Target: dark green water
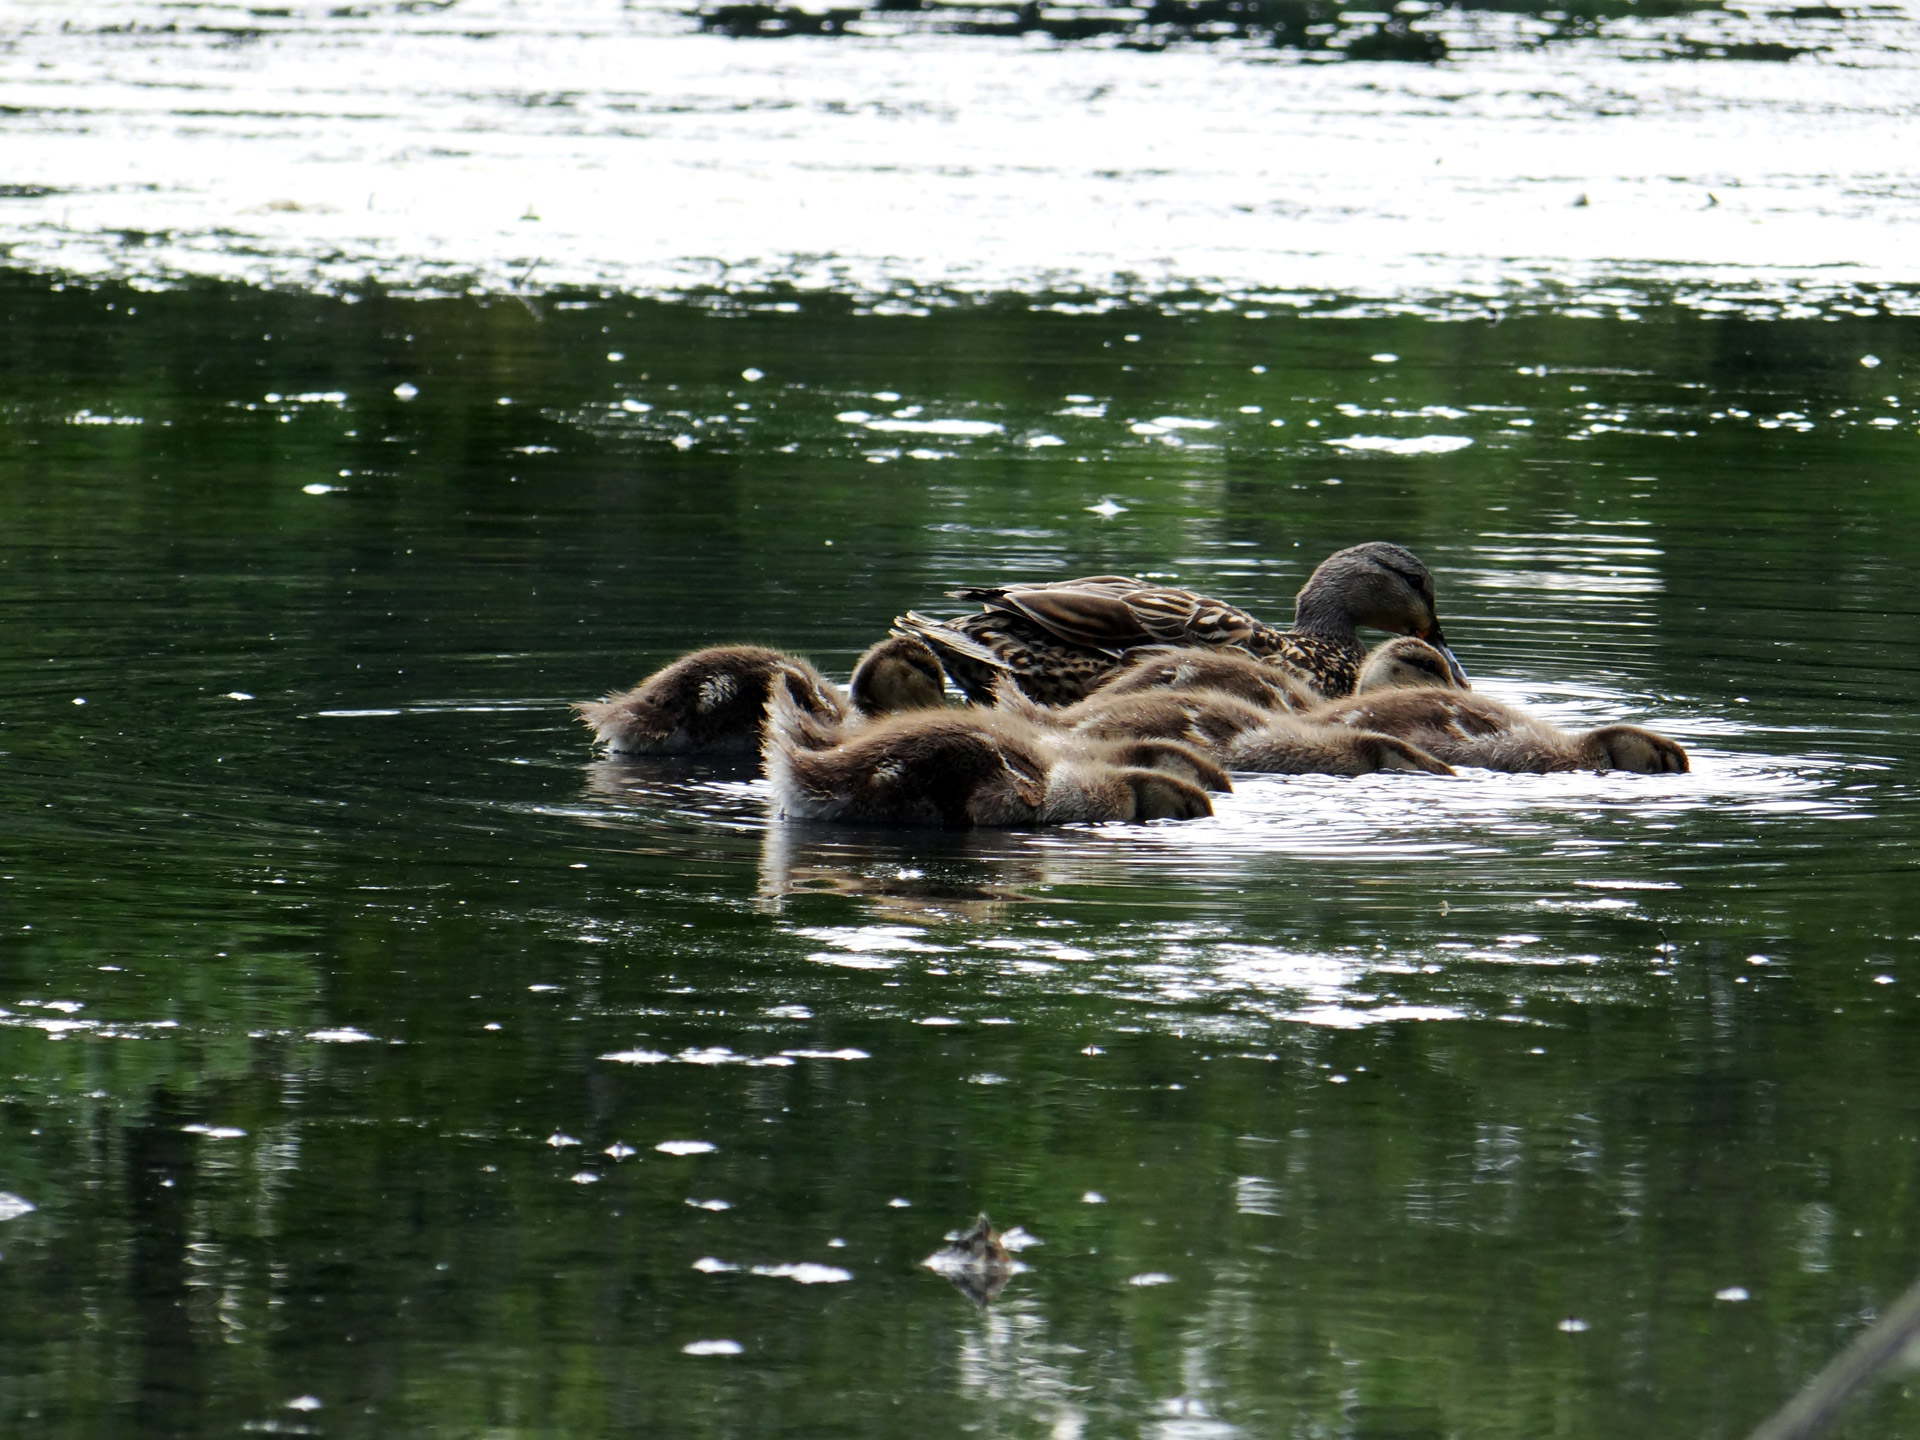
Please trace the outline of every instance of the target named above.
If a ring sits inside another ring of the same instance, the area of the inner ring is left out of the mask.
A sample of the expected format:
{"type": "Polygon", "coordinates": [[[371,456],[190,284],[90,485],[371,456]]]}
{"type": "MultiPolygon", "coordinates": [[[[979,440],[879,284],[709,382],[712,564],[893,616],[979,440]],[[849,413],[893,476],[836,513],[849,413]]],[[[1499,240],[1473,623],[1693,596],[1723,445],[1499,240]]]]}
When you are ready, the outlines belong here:
{"type": "MultiPolygon", "coordinates": [[[[21,1437],[800,1435],[1738,1437],[1920,1273],[1920,898],[1914,893],[1917,510],[1912,320],[1756,323],[1655,308],[1642,320],[1311,320],[1200,309],[1069,315],[1014,301],[889,318],[821,299],[740,303],[325,300],[220,288],[86,289],[13,275],[0,299],[0,1191],[36,1207],[0,1222],[0,1432],[21,1437]],[[704,765],[598,763],[565,709],[704,642],[774,641],[843,673],[896,611],[993,576],[1153,570],[1276,618],[1319,557],[1368,537],[1406,542],[1436,569],[1448,634],[1482,687],[1576,723],[1640,719],[1696,747],[1691,777],[1249,778],[1207,823],[972,837],[871,834],[770,821],[751,775],[704,765]],[[1043,1241],[988,1311],[918,1264],[981,1208],[1043,1241]],[[1447,454],[1338,449],[1329,439],[1469,438],[1447,454]],[[870,429],[909,408],[981,433],[870,429]]],[[[1896,1381],[1848,1414],[1848,1436],[1920,1435],[1920,1404],[1896,1381]]]]}

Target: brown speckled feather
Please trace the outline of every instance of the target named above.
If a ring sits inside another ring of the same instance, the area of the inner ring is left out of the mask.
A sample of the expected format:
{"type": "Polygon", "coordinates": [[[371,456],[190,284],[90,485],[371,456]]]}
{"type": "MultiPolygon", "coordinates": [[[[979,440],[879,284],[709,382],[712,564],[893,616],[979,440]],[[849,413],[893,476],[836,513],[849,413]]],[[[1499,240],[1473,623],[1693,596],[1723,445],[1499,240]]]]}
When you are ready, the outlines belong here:
{"type": "Polygon", "coordinates": [[[1439,624],[1431,575],[1417,557],[1396,544],[1374,541],[1336,552],[1317,567],[1297,596],[1294,624],[1285,630],[1266,624],[1236,607],[1188,590],[1108,575],[1035,585],[1017,584],[971,587],[948,593],[983,604],[982,612],[943,622],[910,615],[898,623],[936,649],[951,676],[977,704],[989,702],[994,678],[988,655],[1014,676],[1027,696],[1051,705],[1072,703],[1122,663],[1121,655],[1130,648],[1153,645],[1241,648],[1288,672],[1321,698],[1341,698],[1354,692],[1365,653],[1356,633],[1359,625],[1427,639],[1451,661],[1439,624]]]}
{"type": "MultiPolygon", "coordinates": [[[[1114,652],[1064,640],[1031,618],[992,609],[947,622],[949,628],[992,651],[1004,665],[1002,671],[968,664],[957,672],[942,650],[942,658],[956,682],[974,704],[992,704],[994,685],[1001,674],[1011,673],[1026,694],[1045,705],[1065,705],[1080,699],[1120,662],[1114,652]]],[[[922,636],[940,652],[939,641],[922,631],[922,636]]]]}
{"type": "Polygon", "coordinates": [[[1059,604],[1022,606],[1019,610],[994,608],[945,622],[945,627],[992,652],[1004,666],[1004,673],[943,651],[938,638],[923,628],[914,631],[940,652],[950,674],[974,703],[990,703],[998,674],[1011,672],[1027,695],[1047,705],[1068,705],[1082,698],[1121,663],[1119,651],[1130,645],[1165,644],[1217,647],[1237,645],[1284,670],[1322,698],[1336,698],[1352,693],[1365,652],[1358,642],[1284,631],[1266,625],[1234,608],[1192,596],[1184,606],[1163,598],[1186,593],[1155,590],[1138,593],[1150,599],[1143,614],[1130,609],[1136,597],[1099,597],[1136,620],[1129,634],[1116,618],[1101,631],[1105,643],[1093,644],[1082,638],[1094,633],[1089,626],[1064,621],[1069,613],[1079,621],[1096,612],[1083,604],[1068,612],[1059,604]]]}
{"type": "Polygon", "coordinates": [[[1330,700],[1353,694],[1366,652],[1357,640],[1349,641],[1334,637],[1278,630],[1262,626],[1262,632],[1249,637],[1243,646],[1270,663],[1276,664],[1320,695],[1330,700]]]}

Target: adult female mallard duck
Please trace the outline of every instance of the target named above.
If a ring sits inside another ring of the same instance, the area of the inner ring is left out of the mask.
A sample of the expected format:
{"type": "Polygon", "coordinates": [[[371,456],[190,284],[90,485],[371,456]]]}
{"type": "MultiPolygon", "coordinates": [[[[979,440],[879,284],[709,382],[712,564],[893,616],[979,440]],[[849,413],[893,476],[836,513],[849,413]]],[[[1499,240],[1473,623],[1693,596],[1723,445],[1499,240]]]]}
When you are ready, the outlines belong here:
{"type": "Polygon", "coordinates": [[[1231,788],[1219,765],[1185,746],[1152,739],[1109,744],[986,709],[925,711],[880,718],[841,737],[806,712],[786,687],[774,686],[769,695],[763,764],[782,812],[794,818],[951,828],[1198,817],[1213,813],[1201,783],[1231,788]]]}
{"type": "Polygon", "coordinates": [[[716,646],[690,653],[644,679],[635,689],[595,702],[576,702],[573,708],[613,754],[756,753],[760,748],[768,697],[777,687],[804,713],[822,723],[841,726],[863,717],[944,705],[944,683],[939,661],[923,642],[897,635],[870,648],[856,664],[849,695],[844,695],[803,658],[758,646],[716,646]]]}
{"type": "Polygon", "coordinates": [[[1132,647],[1167,644],[1211,647],[1234,646],[1280,666],[1322,698],[1350,695],[1366,652],[1356,633],[1360,626],[1420,636],[1448,655],[1437,615],[1432,577],[1418,557],[1394,543],[1370,542],[1335,553],[1317,567],[1297,596],[1295,621],[1287,630],[1267,625],[1238,608],[1193,592],[1110,575],[1046,584],[973,587],[948,593],[984,603],[981,612],[945,622],[910,613],[895,620],[895,634],[917,636],[935,649],[948,673],[975,704],[987,704],[1000,671],[1010,672],[1029,696],[1048,705],[1079,701],[1132,647]]]}
{"type": "Polygon", "coordinates": [[[1380,647],[1362,669],[1360,694],[1321,706],[1304,718],[1324,725],[1349,727],[1398,737],[1451,764],[1515,773],[1542,773],[1614,769],[1642,773],[1685,773],[1691,768],[1687,752],[1679,744],[1650,730],[1628,725],[1611,725],[1580,733],[1567,732],[1518,709],[1447,684],[1448,668],[1438,652],[1418,639],[1403,636],[1380,647]]]}

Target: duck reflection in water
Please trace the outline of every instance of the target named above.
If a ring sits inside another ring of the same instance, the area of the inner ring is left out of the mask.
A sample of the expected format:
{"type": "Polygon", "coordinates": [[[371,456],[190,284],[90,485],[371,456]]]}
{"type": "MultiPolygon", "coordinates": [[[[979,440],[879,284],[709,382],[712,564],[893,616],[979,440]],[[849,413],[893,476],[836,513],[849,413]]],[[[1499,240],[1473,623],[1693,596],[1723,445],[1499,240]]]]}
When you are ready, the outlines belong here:
{"type": "Polygon", "coordinates": [[[863,899],[874,917],[912,925],[997,922],[1006,919],[1011,910],[1040,898],[1035,888],[1052,880],[1043,859],[1002,834],[849,830],[838,825],[773,821],[763,830],[759,890],[763,906],[778,911],[789,896],[834,895],[863,899]]]}
{"type": "Polygon", "coordinates": [[[949,1233],[949,1244],[921,1263],[943,1275],[963,1294],[983,1308],[1002,1292],[1013,1275],[1026,1267],[1013,1258],[1002,1234],[994,1230],[987,1214],[981,1213],[969,1230],[949,1233]]]}

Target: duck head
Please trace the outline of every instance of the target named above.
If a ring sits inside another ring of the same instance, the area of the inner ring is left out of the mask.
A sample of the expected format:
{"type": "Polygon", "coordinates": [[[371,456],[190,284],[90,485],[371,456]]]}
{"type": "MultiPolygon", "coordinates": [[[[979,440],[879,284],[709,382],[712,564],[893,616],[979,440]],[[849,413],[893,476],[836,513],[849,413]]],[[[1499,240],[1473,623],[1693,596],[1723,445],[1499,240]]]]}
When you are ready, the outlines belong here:
{"type": "Polygon", "coordinates": [[[1467,687],[1467,678],[1447,645],[1438,618],[1434,582],[1426,566],[1411,551],[1391,542],[1369,542],[1336,552],[1317,567],[1297,596],[1295,629],[1349,637],[1360,625],[1422,640],[1445,658],[1453,686],[1467,687]]]}

